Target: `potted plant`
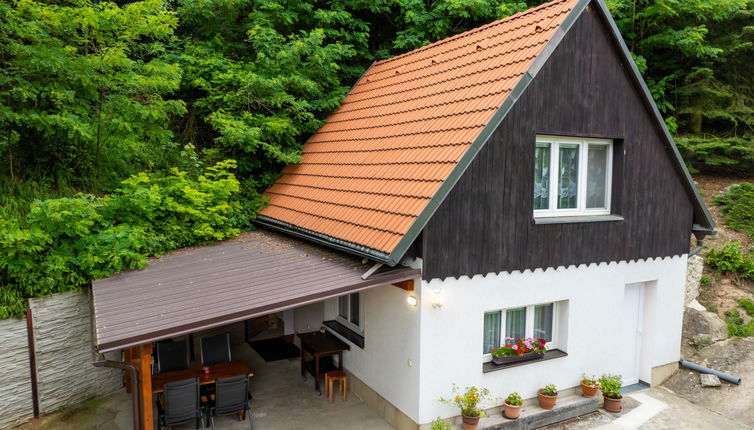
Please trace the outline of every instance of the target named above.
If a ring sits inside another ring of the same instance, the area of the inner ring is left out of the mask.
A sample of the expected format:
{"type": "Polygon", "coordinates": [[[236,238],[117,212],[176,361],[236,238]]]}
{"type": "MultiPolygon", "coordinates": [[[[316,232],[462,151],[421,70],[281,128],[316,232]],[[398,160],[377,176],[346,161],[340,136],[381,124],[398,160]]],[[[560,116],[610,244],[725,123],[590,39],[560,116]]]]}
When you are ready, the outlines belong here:
{"type": "Polygon", "coordinates": [[[540,407],[544,409],[552,409],[555,405],[557,399],[558,393],[557,388],[555,384],[548,384],[543,388],[539,389],[537,393],[540,407]]]}
{"type": "Polygon", "coordinates": [[[494,364],[501,365],[516,362],[544,358],[546,340],[529,338],[523,339],[514,339],[511,337],[505,337],[506,344],[496,348],[492,348],[490,352],[494,364]]]}
{"type": "Polygon", "coordinates": [[[431,425],[430,430],[451,430],[452,428],[448,422],[438,417],[435,421],[433,421],[431,425]]]}
{"type": "Polygon", "coordinates": [[[583,373],[580,383],[582,391],[584,397],[594,397],[599,389],[600,385],[595,375],[590,376],[583,373]]]}
{"type": "Polygon", "coordinates": [[[610,374],[603,374],[599,379],[600,389],[602,393],[604,401],[603,408],[610,412],[620,412],[622,408],[622,399],[623,397],[620,392],[622,388],[622,379],[620,375],[610,374]]]}
{"type": "Polygon", "coordinates": [[[523,399],[517,392],[513,392],[505,399],[503,407],[503,416],[510,419],[516,419],[519,417],[522,405],[523,405],[523,399]]]}
{"type": "Polygon", "coordinates": [[[454,397],[448,399],[440,398],[441,402],[459,407],[461,412],[464,429],[473,430],[477,428],[480,418],[486,415],[479,405],[491,400],[491,395],[488,389],[480,389],[474,386],[467,387],[465,393],[460,393],[457,385],[453,384],[452,392],[454,397]]]}

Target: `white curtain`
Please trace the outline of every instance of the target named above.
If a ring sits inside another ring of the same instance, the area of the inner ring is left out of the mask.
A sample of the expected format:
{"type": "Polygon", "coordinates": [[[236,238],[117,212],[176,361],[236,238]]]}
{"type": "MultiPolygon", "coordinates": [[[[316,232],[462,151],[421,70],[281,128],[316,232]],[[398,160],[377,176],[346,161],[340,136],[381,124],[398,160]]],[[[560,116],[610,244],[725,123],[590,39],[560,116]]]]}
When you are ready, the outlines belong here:
{"type": "Polygon", "coordinates": [[[500,310],[495,312],[488,312],[484,314],[484,326],[483,349],[484,354],[488,353],[492,347],[497,347],[501,345],[500,339],[501,319],[501,314],[500,310]]]}
{"type": "Polygon", "coordinates": [[[518,308],[516,309],[510,309],[506,311],[506,337],[511,337],[515,339],[525,338],[526,330],[526,308],[518,308]]]}

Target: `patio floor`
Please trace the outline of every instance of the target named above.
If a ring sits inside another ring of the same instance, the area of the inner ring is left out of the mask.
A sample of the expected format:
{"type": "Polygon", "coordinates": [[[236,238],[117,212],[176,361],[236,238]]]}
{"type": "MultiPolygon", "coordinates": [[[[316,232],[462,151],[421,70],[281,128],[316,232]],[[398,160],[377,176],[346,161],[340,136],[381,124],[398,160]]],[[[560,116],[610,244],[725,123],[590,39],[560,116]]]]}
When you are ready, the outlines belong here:
{"type": "MultiPolygon", "coordinates": [[[[246,361],[255,374],[251,379],[251,388],[253,396],[252,413],[255,430],[292,430],[303,429],[342,430],[358,428],[374,430],[391,429],[392,427],[356,396],[349,392],[347,403],[337,396],[334,404],[329,404],[324,395],[320,396],[315,392],[313,379],[310,375],[305,382],[301,376],[298,358],[267,363],[245,343],[234,346],[233,358],[246,361]]],[[[131,413],[131,397],[123,390],[105,398],[91,400],[73,408],[49,415],[22,426],[17,430],[81,430],[85,429],[110,430],[132,430],[131,413]]],[[[233,416],[215,418],[215,428],[219,430],[240,430],[249,428],[248,421],[240,422],[233,416]]],[[[174,429],[193,429],[193,425],[174,426],[174,429]]]]}

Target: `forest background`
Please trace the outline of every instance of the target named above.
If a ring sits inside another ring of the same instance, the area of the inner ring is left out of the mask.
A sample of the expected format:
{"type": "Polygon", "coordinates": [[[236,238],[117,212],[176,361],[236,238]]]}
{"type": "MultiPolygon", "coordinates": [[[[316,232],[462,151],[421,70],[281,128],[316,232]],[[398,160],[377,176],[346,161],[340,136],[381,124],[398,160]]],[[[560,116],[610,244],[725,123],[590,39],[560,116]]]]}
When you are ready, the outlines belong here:
{"type": "MultiPolygon", "coordinates": [[[[147,258],[179,247],[232,237],[247,227],[264,203],[259,193],[275,179],[284,164],[296,161],[303,142],[339,104],[351,86],[373,61],[387,58],[543,3],[539,1],[493,0],[150,0],[131,2],[80,0],[0,0],[0,318],[21,316],[28,298],[86,287],[90,281],[121,270],[142,267],[147,258]]],[[[691,171],[744,176],[754,174],[754,0],[606,0],[609,7],[691,171]]]]}

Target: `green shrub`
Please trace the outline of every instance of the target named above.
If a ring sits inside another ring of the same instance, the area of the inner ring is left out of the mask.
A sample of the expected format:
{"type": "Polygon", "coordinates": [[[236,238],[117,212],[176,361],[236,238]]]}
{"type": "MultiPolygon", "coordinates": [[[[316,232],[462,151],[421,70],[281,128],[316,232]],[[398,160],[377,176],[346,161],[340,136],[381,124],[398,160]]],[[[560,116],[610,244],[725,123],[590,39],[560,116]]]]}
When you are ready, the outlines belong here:
{"type": "Polygon", "coordinates": [[[725,312],[725,320],[728,330],[730,336],[745,337],[754,336],[754,319],[750,320],[747,324],[743,324],[743,319],[737,309],[733,309],[725,312]]]}
{"type": "Polygon", "coordinates": [[[712,283],[711,278],[709,278],[709,277],[705,275],[700,278],[700,284],[703,286],[710,286],[712,283]]]}
{"type": "Polygon", "coordinates": [[[744,278],[750,279],[754,279],[754,254],[745,252],[741,243],[737,241],[728,243],[719,249],[711,249],[707,257],[706,261],[708,265],[724,273],[735,273],[744,278]]]}
{"type": "Polygon", "coordinates": [[[34,203],[23,224],[0,220],[0,318],[20,317],[26,306],[26,298],[74,290],[88,286],[92,280],[108,276],[118,271],[143,267],[147,258],[180,247],[233,237],[239,233],[242,208],[238,195],[239,183],[231,172],[235,167],[235,161],[224,161],[206,169],[203,175],[193,178],[185,172],[174,170],[164,175],[141,173],[122,182],[122,187],[104,198],[87,195],[38,201],[34,203]]]}
{"type": "Polygon", "coordinates": [[[754,240],[754,184],[745,181],[744,183],[731,185],[728,191],[722,195],[714,198],[713,203],[721,206],[721,213],[725,220],[725,225],[734,230],[748,233],[754,240]]]}
{"type": "Polygon", "coordinates": [[[740,300],[739,301],[739,306],[741,306],[745,311],[748,315],[754,317],[754,302],[750,299],[742,299],[740,300]]]}

